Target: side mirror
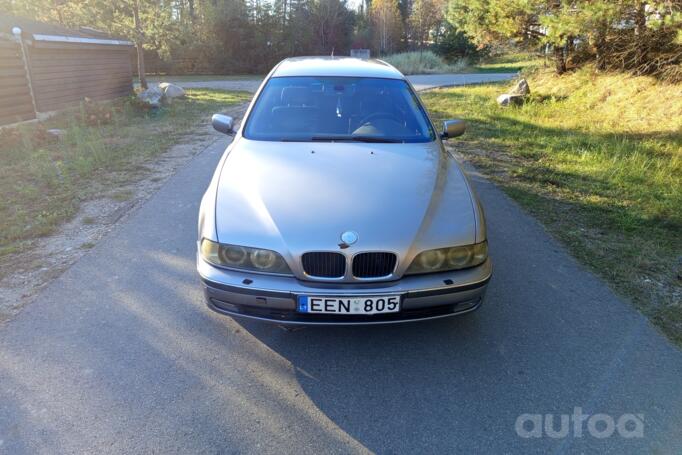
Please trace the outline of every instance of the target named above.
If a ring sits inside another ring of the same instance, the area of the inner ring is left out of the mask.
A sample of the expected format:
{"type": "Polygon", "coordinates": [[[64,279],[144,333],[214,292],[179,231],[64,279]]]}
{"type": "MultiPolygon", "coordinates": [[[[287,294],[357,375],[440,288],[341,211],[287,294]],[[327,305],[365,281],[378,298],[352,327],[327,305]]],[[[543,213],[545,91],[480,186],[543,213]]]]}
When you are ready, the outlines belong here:
{"type": "Polygon", "coordinates": [[[441,135],[441,139],[447,139],[463,135],[466,129],[466,121],[455,119],[443,121],[443,131],[441,135]]]}
{"type": "Polygon", "coordinates": [[[234,133],[233,126],[234,128],[234,119],[230,116],[219,114],[214,114],[212,117],[212,125],[215,130],[222,133],[229,135],[233,135],[234,133]]]}

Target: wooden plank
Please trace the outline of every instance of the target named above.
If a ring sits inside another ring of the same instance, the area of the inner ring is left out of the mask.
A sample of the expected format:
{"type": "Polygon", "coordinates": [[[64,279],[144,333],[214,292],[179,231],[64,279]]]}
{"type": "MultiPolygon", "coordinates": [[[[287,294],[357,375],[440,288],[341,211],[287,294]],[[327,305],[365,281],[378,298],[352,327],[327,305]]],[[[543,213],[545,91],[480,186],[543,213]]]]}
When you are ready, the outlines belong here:
{"type": "Polygon", "coordinates": [[[15,87],[11,87],[5,86],[0,80],[0,104],[5,97],[14,96],[14,95],[19,96],[26,96],[30,97],[30,92],[28,86],[25,81],[23,85],[19,85],[15,87]]]}
{"type": "MultiPolygon", "coordinates": [[[[56,110],[60,110],[72,106],[77,106],[84,100],[81,98],[76,99],[72,98],[63,98],[65,99],[50,100],[39,105],[38,110],[40,112],[48,112],[56,110]]],[[[113,99],[127,96],[129,92],[125,91],[119,91],[103,94],[91,95],[87,97],[96,101],[114,100],[113,99]]]]}
{"type": "Polygon", "coordinates": [[[0,70],[9,70],[24,69],[24,65],[22,60],[17,59],[0,59],[0,70]]]}
{"type": "Polygon", "coordinates": [[[0,106],[0,115],[5,117],[17,115],[24,116],[29,114],[33,114],[33,109],[32,104],[24,104],[19,106],[12,106],[8,107],[4,106],[0,106]]]}
{"type": "Polygon", "coordinates": [[[33,112],[33,107],[29,99],[28,104],[15,105],[7,106],[0,104],[0,116],[22,115],[24,114],[33,112]]]}
{"type": "Polygon", "coordinates": [[[62,62],[69,63],[87,62],[91,60],[130,59],[131,57],[128,52],[113,52],[104,50],[91,52],[82,50],[78,52],[64,52],[57,50],[46,52],[41,52],[34,49],[30,51],[31,63],[42,64],[53,64],[62,62]]]}
{"type": "Polygon", "coordinates": [[[43,75],[40,77],[34,77],[33,80],[34,85],[39,86],[50,87],[48,86],[58,87],[64,84],[80,84],[95,83],[100,81],[104,82],[109,80],[130,81],[132,82],[132,78],[131,74],[106,72],[105,73],[97,74],[84,73],[77,76],[49,75],[43,75]]]}
{"type": "Polygon", "coordinates": [[[18,47],[18,43],[10,41],[4,39],[0,39],[0,49],[11,49],[16,48],[18,47]]]}
{"type": "Polygon", "coordinates": [[[20,106],[26,104],[32,104],[30,97],[30,95],[25,94],[19,94],[1,97],[0,100],[0,107],[9,106],[20,106]]]}
{"type": "Polygon", "coordinates": [[[128,61],[109,61],[107,62],[93,62],[80,64],[66,65],[57,64],[49,66],[43,66],[31,65],[32,74],[70,73],[74,73],[76,74],[81,72],[103,70],[117,70],[129,72],[133,71],[128,61]]]}
{"type": "Polygon", "coordinates": [[[25,76],[25,72],[23,68],[19,69],[1,69],[0,67],[0,77],[19,76],[25,76]]]}
{"type": "Polygon", "coordinates": [[[101,76],[97,76],[84,78],[69,78],[46,80],[35,80],[33,86],[48,89],[59,90],[67,86],[90,86],[105,85],[108,83],[118,82],[122,83],[126,82],[132,84],[132,78],[128,75],[121,76],[121,75],[105,75],[101,76]]]}
{"type": "Polygon", "coordinates": [[[38,65],[31,65],[31,69],[39,73],[52,72],[65,72],[72,71],[70,72],[85,71],[102,68],[119,68],[127,70],[130,70],[130,66],[129,62],[120,60],[112,60],[108,61],[101,61],[81,62],[77,64],[68,64],[38,65]]]}
{"type": "Polygon", "coordinates": [[[128,79],[110,79],[108,80],[86,81],[61,81],[57,84],[41,82],[33,85],[33,87],[36,97],[51,96],[50,93],[57,93],[78,92],[79,88],[80,90],[105,89],[120,86],[128,86],[132,88],[133,86],[132,82],[128,79]]]}
{"type": "Polygon", "coordinates": [[[107,70],[117,69],[128,72],[132,71],[128,62],[116,61],[111,61],[106,63],[96,62],[83,62],[77,65],[59,65],[41,66],[31,65],[31,70],[36,74],[61,73],[65,73],[70,72],[75,73],[87,71],[94,71],[106,69],[107,70]]]}
{"type": "Polygon", "coordinates": [[[69,61],[54,61],[50,64],[31,62],[31,68],[43,72],[47,70],[57,71],[80,70],[85,70],[93,68],[108,67],[116,67],[127,68],[131,67],[130,61],[127,59],[93,59],[89,60],[69,61]]]}
{"type": "Polygon", "coordinates": [[[132,75],[129,73],[110,70],[108,71],[98,72],[94,73],[86,72],[75,74],[49,74],[33,75],[33,80],[34,84],[45,85],[57,85],[64,83],[74,82],[79,83],[112,79],[127,79],[132,80],[132,75]]]}
{"type": "Polygon", "coordinates": [[[123,50],[132,52],[135,49],[134,46],[130,46],[103,44],[93,44],[71,43],[45,42],[34,41],[33,48],[40,50],[62,50],[66,51],[81,50],[106,51],[106,52],[115,51],[121,51],[123,50]]]}
{"type": "Polygon", "coordinates": [[[36,118],[34,113],[25,114],[8,116],[0,116],[0,125],[6,125],[22,121],[31,120],[36,118]]]}
{"type": "Polygon", "coordinates": [[[81,51],[79,52],[67,53],[58,51],[44,52],[37,52],[32,49],[31,54],[32,61],[42,64],[46,64],[64,61],[69,62],[88,61],[94,59],[124,59],[132,57],[126,52],[108,52],[104,51],[96,52],[81,51]]]}
{"type": "MultiPolygon", "coordinates": [[[[54,92],[48,95],[39,98],[39,105],[41,106],[55,102],[70,101],[77,101],[82,100],[86,97],[90,98],[94,98],[101,95],[106,96],[113,94],[126,93],[133,93],[130,88],[123,86],[115,86],[113,87],[88,89],[79,91],[73,91],[62,93],[54,92]]],[[[42,107],[38,110],[42,111],[42,107]]]]}
{"type": "Polygon", "coordinates": [[[21,59],[21,52],[19,48],[17,47],[16,49],[12,49],[0,48],[0,59],[4,59],[13,58],[21,59]]]}
{"type": "Polygon", "coordinates": [[[119,68],[103,68],[103,69],[61,72],[40,72],[32,71],[32,77],[34,81],[58,80],[75,79],[79,80],[96,79],[109,76],[123,77],[127,77],[132,79],[132,75],[130,71],[126,71],[119,68]]]}
{"type": "Polygon", "coordinates": [[[41,99],[47,100],[62,99],[74,99],[78,100],[87,97],[91,98],[99,94],[108,94],[116,92],[126,91],[132,94],[132,86],[122,85],[113,85],[105,87],[100,86],[96,87],[87,87],[80,90],[78,89],[73,89],[61,91],[53,91],[45,94],[41,99]]]}
{"type": "Polygon", "coordinates": [[[6,70],[0,69],[0,81],[4,81],[1,83],[14,84],[18,81],[22,81],[23,84],[27,83],[26,73],[23,69],[19,70],[6,70]]]}
{"type": "Polygon", "coordinates": [[[51,92],[40,97],[38,97],[39,111],[44,111],[43,106],[57,102],[72,101],[78,101],[82,100],[86,97],[95,99],[100,96],[104,96],[105,97],[116,94],[128,94],[132,93],[132,88],[128,86],[120,85],[103,88],[99,87],[65,92],[51,92]]]}
{"type": "Polygon", "coordinates": [[[90,52],[84,51],[72,53],[66,53],[58,51],[54,51],[47,53],[37,53],[34,49],[31,53],[31,58],[36,62],[42,63],[59,62],[63,61],[72,62],[106,59],[121,59],[130,58],[129,53],[113,52],[108,52],[104,51],[100,52],[90,52]]]}
{"type": "Polygon", "coordinates": [[[25,115],[27,116],[13,117],[0,117],[0,125],[7,125],[24,121],[32,120],[35,119],[35,115],[25,115]]]}
{"type": "Polygon", "coordinates": [[[130,78],[116,79],[105,79],[82,81],[67,80],[56,83],[49,82],[35,82],[33,87],[37,98],[49,97],[53,93],[77,93],[83,90],[94,90],[98,89],[105,90],[112,87],[127,86],[132,88],[132,82],[130,78]]]}
{"type": "Polygon", "coordinates": [[[22,76],[4,77],[0,76],[0,87],[5,88],[11,88],[27,86],[28,82],[26,78],[22,76]]]}

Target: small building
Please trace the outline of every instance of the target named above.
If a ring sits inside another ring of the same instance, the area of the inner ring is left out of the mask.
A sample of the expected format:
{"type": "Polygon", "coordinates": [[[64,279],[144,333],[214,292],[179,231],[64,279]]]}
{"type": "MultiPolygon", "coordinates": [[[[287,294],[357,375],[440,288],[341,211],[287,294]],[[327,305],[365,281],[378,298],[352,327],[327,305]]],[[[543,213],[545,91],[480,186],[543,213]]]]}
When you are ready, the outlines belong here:
{"type": "Polygon", "coordinates": [[[95,100],[106,100],[130,94],[133,88],[133,75],[131,63],[132,42],[112,37],[104,33],[86,28],[74,30],[55,25],[12,16],[2,15],[0,19],[0,125],[36,118],[40,114],[54,111],[76,105],[86,97],[95,100]]]}

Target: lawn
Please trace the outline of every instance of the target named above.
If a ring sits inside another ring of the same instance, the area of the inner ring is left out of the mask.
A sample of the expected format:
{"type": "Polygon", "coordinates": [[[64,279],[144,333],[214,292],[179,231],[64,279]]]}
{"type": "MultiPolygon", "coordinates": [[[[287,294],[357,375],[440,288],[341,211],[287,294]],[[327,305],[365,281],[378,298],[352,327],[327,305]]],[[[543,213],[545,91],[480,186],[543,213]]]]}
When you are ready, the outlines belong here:
{"type": "MultiPolygon", "coordinates": [[[[245,92],[227,92],[212,90],[190,90],[186,99],[178,100],[156,112],[149,112],[138,108],[133,98],[106,103],[84,103],[80,108],[59,115],[43,123],[26,124],[16,128],[0,130],[0,254],[0,258],[24,248],[36,237],[48,235],[77,212],[80,202],[99,195],[103,188],[116,188],[117,184],[144,176],[139,171],[175,143],[194,130],[199,123],[207,121],[209,115],[232,105],[248,101],[252,95],[245,92]],[[47,129],[57,128],[64,131],[63,139],[56,139],[47,134],[47,129]]],[[[115,193],[113,197],[125,197],[115,193]]]]}
{"type": "Polygon", "coordinates": [[[485,60],[475,65],[466,67],[463,71],[469,73],[515,73],[520,71],[529,70],[543,66],[544,62],[543,58],[529,53],[510,53],[485,60]]]}
{"type": "Polygon", "coordinates": [[[579,259],[611,284],[614,289],[627,296],[672,339],[682,344],[682,192],[682,85],[663,84],[649,78],[614,75],[595,76],[591,68],[558,78],[547,71],[538,71],[529,77],[532,94],[530,102],[519,108],[500,108],[494,98],[505,90],[505,85],[494,84],[436,90],[421,95],[435,118],[465,118],[471,127],[455,148],[503,188],[506,192],[546,225],[579,259]]]}

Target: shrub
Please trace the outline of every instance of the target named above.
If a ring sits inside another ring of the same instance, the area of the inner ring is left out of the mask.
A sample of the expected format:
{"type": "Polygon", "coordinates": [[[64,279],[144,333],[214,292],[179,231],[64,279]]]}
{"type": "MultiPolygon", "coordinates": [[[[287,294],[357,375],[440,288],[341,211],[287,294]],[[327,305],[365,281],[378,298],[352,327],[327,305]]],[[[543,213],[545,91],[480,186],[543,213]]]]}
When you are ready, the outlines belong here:
{"type": "Polygon", "coordinates": [[[462,61],[452,64],[448,64],[440,57],[431,51],[414,51],[389,55],[382,59],[392,65],[404,74],[430,74],[456,72],[460,71],[466,66],[466,62],[462,61]]]}
{"type": "Polygon", "coordinates": [[[444,34],[439,43],[434,46],[434,51],[447,62],[457,62],[465,59],[471,63],[473,63],[489,56],[490,52],[489,46],[478,47],[462,32],[446,22],[446,28],[444,34]]]}

